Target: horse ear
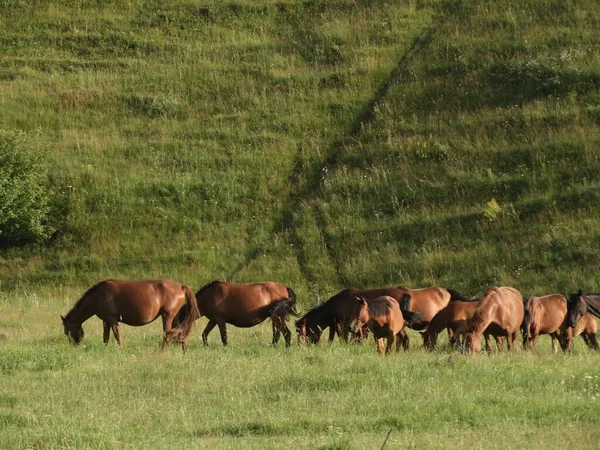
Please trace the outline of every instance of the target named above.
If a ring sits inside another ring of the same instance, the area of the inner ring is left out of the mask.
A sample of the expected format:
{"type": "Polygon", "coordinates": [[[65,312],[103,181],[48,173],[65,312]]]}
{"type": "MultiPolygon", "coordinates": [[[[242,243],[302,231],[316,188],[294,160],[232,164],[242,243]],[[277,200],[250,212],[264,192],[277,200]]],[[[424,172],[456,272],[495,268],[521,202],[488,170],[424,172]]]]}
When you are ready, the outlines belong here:
{"type": "Polygon", "coordinates": [[[62,322],[66,322],[64,321],[66,320],[64,316],[60,315],[62,322]]]}
{"type": "Polygon", "coordinates": [[[580,296],[583,294],[581,287],[578,291],[577,295],[580,296]]]}

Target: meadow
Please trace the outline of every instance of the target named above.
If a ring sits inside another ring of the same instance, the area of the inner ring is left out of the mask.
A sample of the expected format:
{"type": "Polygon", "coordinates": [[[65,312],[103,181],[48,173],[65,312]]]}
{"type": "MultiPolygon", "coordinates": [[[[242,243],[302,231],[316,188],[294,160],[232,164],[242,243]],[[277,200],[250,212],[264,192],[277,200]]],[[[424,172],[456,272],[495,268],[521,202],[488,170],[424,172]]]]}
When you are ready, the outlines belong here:
{"type": "Polygon", "coordinates": [[[236,282],[276,280],[296,290],[303,312],[346,287],[443,285],[474,297],[493,285],[512,285],[526,295],[600,290],[600,196],[600,7],[595,0],[401,0],[293,0],[170,1],[4,0],[0,4],[0,131],[20,132],[41,157],[49,203],[45,224],[48,240],[11,242],[0,227],[0,448],[156,448],[180,445],[195,448],[380,448],[391,429],[386,448],[598,448],[599,356],[588,351],[578,337],[574,353],[551,355],[549,340],[543,339],[538,350],[465,357],[447,349],[426,353],[413,333],[411,351],[381,358],[372,344],[271,347],[269,323],[247,331],[230,328],[230,347],[223,349],[215,331],[204,349],[199,333],[207,321],[200,319],[186,356],[175,345],[160,353],[160,323],[141,328],[123,327],[124,349],[102,345],[100,321],[85,322],[86,338],[80,347],[69,346],[59,319],[91,284],[106,278],[172,278],[195,289],[214,279],[236,282]]]}

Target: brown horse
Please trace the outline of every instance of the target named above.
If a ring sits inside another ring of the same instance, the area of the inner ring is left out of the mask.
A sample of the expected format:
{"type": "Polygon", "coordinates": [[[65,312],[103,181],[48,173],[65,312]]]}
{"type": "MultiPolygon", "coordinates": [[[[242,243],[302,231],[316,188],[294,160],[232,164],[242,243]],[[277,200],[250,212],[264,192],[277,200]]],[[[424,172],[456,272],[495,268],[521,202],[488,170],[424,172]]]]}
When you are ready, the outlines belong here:
{"type": "Polygon", "coordinates": [[[524,317],[522,326],[523,344],[523,349],[535,349],[539,335],[546,334],[551,335],[552,343],[552,351],[556,353],[558,350],[558,346],[561,333],[561,326],[565,320],[567,312],[567,302],[565,296],[558,294],[551,294],[540,297],[532,296],[526,301],[524,309],[524,317]]]}
{"type": "MultiPolygon", "coordinates": [[[[416,329],[422,329],[439,309],[443,308],[451,299],[462,299],[463,297],[455,291],[443,288],[436,288],[414,289],[389,287],[391,288],[361,289],[344,289],[336,294],[324,303],[319,305],[308,312],[296,322],[296,326],[299,338],[299,343],[318,343],[324,330],[329,327],[329,342],[332,342],[336,334],[348,342],[349,325],[349,316],[355,305],[356,296],[371,300],[381,296],[390,296],[400,303],[402,313],[408,325],[416,329]]],[[[408,347],[408,334],[406,343],[408,347]]]]}
{"type": "Polygon", "coordinates": [[[581,335],[587,346],[592,350],[599,350],[599,345],[596,337],[597,331],[597,323],[594,317],[590,314],[586,312],[577,323],[575,327],[568,327],[566,321],[562,324],[560,338],[560,344],[563,351],[570,351],[573,347],[573,338],[577,336],[581,335]]]}
{"type": "Polygon", "coordinates": [[[160,316],[162,318],[164,334],[162,348],[171,340],[181,343],[183,351],[187,349],[186,340],[190,332],[194,321],[199,315],[196,301],[191,291],[188,287],[171,280],[145,280],[139,281],[105,280],[91,287],[77,302],[65,317],[61,316],[65,333],[73,343],[79,344],[85,335],[81,324],[96,314],[104,323],[103,340],[106,345],[109,341],[111,328],[118,345],[122,347],[122,341],[119,328],[119,322],[134,326],[145,325],[152,322],[160,316]],[[172,326],[174,319],[185,301],[192,312],[189,318],[176,328],[172,326]]]}
{"type": "MultiPolygon", "coordinates": [[[[466,333],[468,320],[472,318],[479,304],[479,299],[475,299],[468,301],[452,301],[444,308],[437,313],[429,323],[425,331],[421,333],[425,348],[432,350],[436,349],[438,335],[445,329],[449,330],[450,343],[454,348],[461,344],[461,339],[466,333]]],[[[487,351],[491,351],[490,341],[489,343],[490,335],[486,330],[483,334],[485,338],[487,351]]],[[[502,337],[496,337],[497,345],[500,346],[502,337]]]]}
{"type": "Polygon", "coordinates": [[[397,336],[402,339],[401,335],[404,325],[404,319],[398,303],[394,298],[387,296],[383,296],[370,300],[358,297],[356,301],[349,318],[350,322],[350,329],[356,332],[366,324],[376,340],[378,352],[383,354],[385,345],[385,356],[390,353],[397,336]],[[387,345],[383,342],[387,340],[387,345]]]}
{"type": "Polygon", "coordinates": [[[485,331],[494,336],[506,336],[508,343],[508,349],[512,351],[514,347],[514,342],[523,319],[524,311],[522,296],[519,291],[511,287],[492,287],[483,295],[473,316],[468,322],[467,327],[467,333],[463,345],[463,352],[479,352],[481,349],[481,335],[485,331]]]}
{"type": "Polygon", "coordinates": [[[195,295],[200,315],[208,317],[209,321],[202,334],[203,342],[207,346],[207,337],[214,327],[218,325],[223,345],[227,345],[227,336],[226,323],[243,328],[253,327],[268,318],[272,318],[273,328],[273,345],[277,345],[281,331],[288,347],[291,342],[291,332],[286,324],[287,313],[297,314],[295,310],[296,296],[293,290],[281,284],[273,282],[246,284],[235,284],[218,281],[213,281],[200,289],[195,295]]]}

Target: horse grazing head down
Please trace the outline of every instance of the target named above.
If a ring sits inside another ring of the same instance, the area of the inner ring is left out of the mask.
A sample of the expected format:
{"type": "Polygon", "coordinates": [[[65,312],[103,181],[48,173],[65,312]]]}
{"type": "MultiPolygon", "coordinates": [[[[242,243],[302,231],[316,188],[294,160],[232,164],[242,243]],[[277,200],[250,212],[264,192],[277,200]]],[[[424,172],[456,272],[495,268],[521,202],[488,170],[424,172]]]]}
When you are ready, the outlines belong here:
{"type": "Polygon", "coordinates": [[[568,327],[575,327],[579,321],[587,312],[587,304],[582,297],[583,293],[581,289],[577,293],[571,294],[568,302],[567,309],[567,320],[566,322],[568,327]]]}
{"type": "Polygon", "coordinates": [[[308,326],[305,317],[296,321],[296,329],[298,336],[298,344],[303,345],[308,343],[313,344],[318,344],[321,338],[322,332],[321,328],[317,325],[308,326]]]}
{"type": "Polygon", "coordinates": [[[350,321],[349,325],[350,331],[354,333],[358,333],[369,320],[370,316],[369,313],[369,309],[367,301],[361,297],[356,297],[356,303],[354,306],[350,315],[350,321]]]}
{"type": "Polygon", "coordinates": [[[61,315],[63,325],[65,334],[73,344],[79,344],[84,337],[84,331],[81,324],[72,322],[67,319],[61,315]]]}

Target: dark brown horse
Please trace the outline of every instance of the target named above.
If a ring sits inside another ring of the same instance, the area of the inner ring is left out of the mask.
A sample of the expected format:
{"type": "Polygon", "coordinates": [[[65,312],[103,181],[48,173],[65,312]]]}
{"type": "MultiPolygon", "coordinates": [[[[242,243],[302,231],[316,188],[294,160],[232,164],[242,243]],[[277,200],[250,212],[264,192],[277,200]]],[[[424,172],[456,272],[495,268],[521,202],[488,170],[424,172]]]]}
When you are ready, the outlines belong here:
{"type": "MultiPolygon", "coordinates": [[[[438,335],[446,328],[449,332],[450,344],[455,347],[461,344],[461,339],[466,333],[468,320],[472,318],[479,304],[479,299],[474,299],[469,301],[452,301],[444,308],[437,313],[429,323],[425,331],[421,333],[424,343],[424,347],[430,350],[436,349],[438,335]]],[[[489,343],[490,335],[486,330],[483,334],[485,338],[487,351],[491,351],[490,341],[489,343]]],[[[498,346],[501,342],[501,337],[496,339],[498,346]]]]}
{"type": "Polygon", "coordinates": [[[588,312],[593,315],[600,318],[600,293],[592,294],[583,294],[581,288],[577,293],[570,296],[568,304],[567,319],[567,327],[575,327],[580,319],[588,312]]]}
{"type": "Polygon", "coordinates": [[[535,349],[539,335],[546,334],[551,335],[552,343],[552,349],[555,354],[558,350],[558,346],[561,333],[561,327],[566,318],[567,310],[567,302],[565,296],[558,294],[551,294],[540,297],[532,296],[526,301],[524,309],[524,317],[522,326],[523,344],[523,349],[535,349]]]}
{"type": "Polygon", "coordinates": [[[463,352],[479,352],[481,349],[481,335],[485,331],[494,336],[506,336],[508,343],[508,349],[512,351],[514,347],[514,342],[516,338],[520,327],[523,321],[524,311],[522,296],[519,291],[511,287],[492,287],[483,295],[473,316],[468,322],[467,327],[467,332],[463,346],[463,352]]]}
{"type": "MultiPolygon", "coordinates": [[[[403,339],[401,334],[404,327],[404,319],[398,303],[394,298],[387,296],[382,296],[372,300],[368,300],[358,297],[350,314],[349,321],[351,330],[356,332],[366,325],[372,333],[377,344],[377,350],[381,353],[389,354],[397,337],[403,339]]],[[[399,347],[397,344],[397,351],[399,347]]]]}
{"type": "Polygon", "coordinates": [[[336,334],[348,342],[349,326],[349,316],[354,306],[356,297],[361,297],[370,300],[383,296],[389,296],[399,302],[404,318],[408,326],[417,329],[423,329],[439,309],[443,308],[451,299],[462,299],[463,297],[455,291],[443,288],[410,289],[399,287],[392,287],[388,288],[364,289],[344,289],[336,294],[324,303],[312,309],[296,322],[296,326],[300,343],[308,342],[313,343],[318,343],[324,330],[329,328],[329,341],[332,342],[336,334]]]}
{"type": "Polygon", "coordinates": [[[95,315],[101,319],[104,325],[103,338],[104,343],[108,344],[111,328],[119,346],[123,346],[119,328],[119,322],[134,326],[145,325],[152,322],[159,317],[162,318],[164,334],[162,348],[171,340],[181,343],[183,351],[187,349],[186,340],[191,330],[194,321],[199,315],[195,298],[188,287],[171,280],[144,280],[138,281],[106,280],[96,284],[83,295],[65,317],[61,316],[65,333],[73,343],[79,344],[85,335],[81,324],[95,315]],[[193,313],[176,328],[172,327],[173,321],[185,301],[193,313]]]}
{"type": "Polygon", "coordinates": [[[566,321],[563,323],[560,337],[560,344],[563,351],[570,351],[573,347],[573,339],[580,335],[588,347],[592,350],[599,350],[599,346],[596,335],[597,333],[597,323],[594,317],[587,312],[577,323],[574,328],[567,326],[566,321]]]}
{"type": "MultiPolygon", "coordinates": [[[[349,324],[349,318],[355,305],[357,296],[368,300],[372,300],[378,297],[385,296],[390,296],[398,301],[406,292],[396,288],[376,288],[374,289],[345,289],[337,293],[324,303],[319,305],[308,312],[296,322],[299,343],[302,344],[307,342],[315,344],[320,342],[322,334],[325,329],[329,328],[329,342],[333,341],[336,334],[347,342],[350,331],[349,324]]],[[[359,330],[358,335],[364,335],[364,330],[359,330]]],[[[413,317],[411,313],[407,311],[407,317],[413,317]]]]}
{"type": "Polygon", "coordinates": [[[200,289],[195,295],[201,316],[206,316],[209,321],[202,334],[203,341],[206,346],[208,335],[215,326],[219,327],[223,345],[227,345],[227,336],[226,323],[243,328],[253,327],[268,318],[272,318],[273,328],[273,345],[277,345],[281,331],[288,347],[291,342],[291,332],[286,324],[287,313],[297,314],[295,310],[296,296],[293,290],[281,284],[273,282],[246,284],[235,284],[218,281],[213,281],[200,289]]]}

